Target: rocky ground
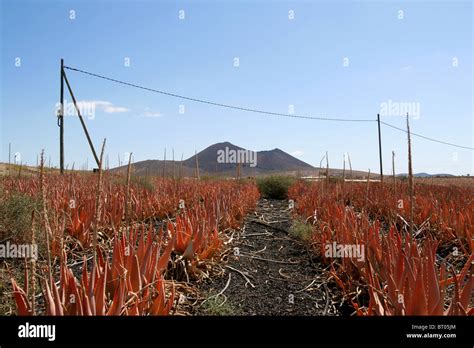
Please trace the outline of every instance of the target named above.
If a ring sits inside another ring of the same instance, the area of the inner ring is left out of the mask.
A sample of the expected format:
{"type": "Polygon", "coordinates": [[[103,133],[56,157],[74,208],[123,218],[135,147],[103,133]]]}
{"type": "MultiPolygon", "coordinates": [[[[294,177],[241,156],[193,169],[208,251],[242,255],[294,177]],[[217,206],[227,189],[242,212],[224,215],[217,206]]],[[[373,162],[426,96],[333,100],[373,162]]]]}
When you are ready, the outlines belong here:
{"type": "Polygon", "coordinates": [[[329,272],[308,251],[304,243],[290,234],[291,218],[287,201],[261,199],[254,213],[246,217],[244,225],[241,230],[234,232],[228,245],[228,254],[223,266],[224,270],[219,276],[206,279],[200,286],[200,290],[207,299],[195,309],[196,314],[257,315],[336,315],[340,314],[339,306],[341,301],[341,295],[335,284],[331,281],[329,272]]]}

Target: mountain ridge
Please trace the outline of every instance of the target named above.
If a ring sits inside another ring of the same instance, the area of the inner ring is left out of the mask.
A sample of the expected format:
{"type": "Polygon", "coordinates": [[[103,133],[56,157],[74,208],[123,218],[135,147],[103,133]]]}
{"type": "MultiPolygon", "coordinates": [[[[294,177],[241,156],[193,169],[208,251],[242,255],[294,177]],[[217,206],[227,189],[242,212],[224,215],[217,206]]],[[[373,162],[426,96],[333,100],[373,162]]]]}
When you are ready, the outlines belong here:
{"type": "MultiPolygon", "coordinates": [[[[149,159],[133,163],[134,175],[144,175],[192,177],[196,177],[196,161],[199,165],[199,175],[204,176],[235,176],[237,172],[238,155],[248,160],[254,155],[256,160],[255,166],[252,166],[252,161],[240,161],[240,173],[242,177],[263,175],[280,174],[307,176],[318,176],[320,172],[324,175],[327,168],[315,167],[287,153],[279,148],[268,150],[252,151],[226,141],[210,145],[196,154],[182,161],[149,159]],[[221,156],[224,161],[218,161],[221,156]]],[[[415,177],[423,178],[430,177],[450,177],[455,175],[447,174],[431,174],[422,172],[414,174],[415,177]]],[[[367,177],[367,171],[352,170],[353,178],[367,177]]],[[[342,176],[342,169],[329,168],[330,176],[342,176]]],[[[127,165],[109,169],[114,173],[122,173],[127,171],[127,165]]],[[[406,173],[399,173],[396,177],[406,177],[406,173]]],[[[372,178],[378,178],[379,174],[371,173],[372,178]]],[[[350,171],[346,169],[346,178],[350,176],[350,171]]]]}
{"type": "MultiPolygon", "coordinates": [[[[173,175],[180,171],[182,176],[194,176],[196,168],[196,161],[199,165],[199,169],[200,175],[222,175],[226,176],[235,174],[237,170],[237,164],[240,163],[241,176],[250,176],[278,172],[310,172],[318,169],[303,161],[300,160],[278,148],[270,150],[255,151],[249,150],[226,141],[210,145],[196,154],[182,161],[177,161],[150,159],[133,163],[134,174],[143,175],[173,175]]],[[[113,172],[120,172],[126,169],[126,165],[110,169],[113,172]]]]}

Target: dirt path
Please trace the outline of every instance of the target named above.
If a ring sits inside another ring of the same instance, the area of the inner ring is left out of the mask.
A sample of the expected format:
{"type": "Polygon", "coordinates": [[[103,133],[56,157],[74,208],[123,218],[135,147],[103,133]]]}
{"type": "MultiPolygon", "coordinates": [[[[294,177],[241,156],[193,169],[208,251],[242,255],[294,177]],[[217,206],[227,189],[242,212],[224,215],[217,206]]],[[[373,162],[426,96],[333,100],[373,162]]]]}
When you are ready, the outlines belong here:
{"type": "Polygon", "coordinates": [[[261,199],[254,214],[246,217],[244,227],[234,233],[232,241],[227,247],[229,251],[223,274],[216,278],[207,279],[200,287],[202,293],[211,298],[197,310],[197,314],[276,315],[339,315],[336,305],[340,300],[339,290],[332,283],[327,281],[329,276],[317,260],[311,260],[304,244],[289,234],[291,219],[287,201],[261,199]]]}

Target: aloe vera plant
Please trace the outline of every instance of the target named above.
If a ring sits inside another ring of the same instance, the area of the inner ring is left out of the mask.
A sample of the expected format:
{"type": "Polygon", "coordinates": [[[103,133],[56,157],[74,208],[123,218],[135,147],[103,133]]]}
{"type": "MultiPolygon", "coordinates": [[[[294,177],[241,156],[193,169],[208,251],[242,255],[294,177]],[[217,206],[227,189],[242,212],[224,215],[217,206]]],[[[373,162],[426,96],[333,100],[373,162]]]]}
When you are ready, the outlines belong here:
{"type": "MultiPolygon", "coordinates": [[[[101,195],[95,195],[93,188],[96,177],[71,174],[61,176],[51,174],[42,176],[42,181],[48,189],[43,200],[48,213],[46,218],[52,237],[48,250],[60,260],[58,277],[51,275],[40,283],[44,300],[44,313],[51,315],[165,315],[171,312],[174,301],[174,284],[172,279],[165,279],[169,263],[178,255],[191,263],[191,271],[200,262],[212,258],[221,247],[220,231],[238,226],[247,212],[254,208],[259,196],[257,188],[251,183],[182,181],[178,184],[174,180],[162,178],[153,180],[154,189],[144,189],[138,185],[131,184],[127,187],[105,175],[100,186],[101,195]],[[82,274],[78,278],[67,264],[70,247],[81,252],[92,249],[97,256],[92,262],[92,270],[88,271],[86,258],[82,263],[82,274]],[[103,240],[112,240],[112,252],[98,242],[99,233],[103,240]],[[167,221],[161,230],[154,223],[163,219],[167,221]],[[129,218],[125,219],[125,204],[129,207],[129,218]],[[71,245],[67,249],[64,245],[66,237],[71,245]],[[175,216],[174,223],[168,218],[175,216]]],[[[7,192],[21,192],[34,196],[40,194],[40,186],[34,178],[22,177],[17,179],[7,178],[1,182],[7,192]]],[[[30,315],[33,311],[27,285],[29,277],[26,273],[24,290],[12,279],[13,294],[19,315],[30,315]]]]}
{"type": "MultiPolygon", "coordinates": [[[[289,189],[290,198],[296,201],[295,214],[301,216],[313,226],[313,248],[326,263],[330,264],[335,281],[344,292],[349,294],[354,292],[354,283],[364,284],[370,302],[361,304],[352,298],[351,302],[359,315],[473,315],[474,311],[471,301],[474,283],[471,267],[473,261],[472,218],[474,214],[474,196],[469,189],[446,187],[441,189],[420,185],[417,189],[414,222],[418,229],[414,236],[410,235],[406,223],[410,211],[403,203],[407,198],[398,201],[389,185],[371,185],[368,203],[363,185],[352,185],[349,196],[341,197],[336,183],[322,190],[319,184],[309,185],[298,183],[289,189]],[[437,261],[436,253],[440,246],[448,246],[453,244],[459,246],[459,253],[464,256],[464,266],[458,274],[446,269],[446,263],[437,261]],[[352,257],[334,258],[325,256],[325,247],[328,243],[362,246],[365,251],[364,261],[352,257]],[[450,201],[442,200],[443,195],[450,197],[450,201]],[[418,236],[424,232],[422,241],[418,236]],[[386,202],[394,202],[393,206],[386,202]]],[[[404,190],[401,184],[397,189],[398,194],[404,190]]]]}

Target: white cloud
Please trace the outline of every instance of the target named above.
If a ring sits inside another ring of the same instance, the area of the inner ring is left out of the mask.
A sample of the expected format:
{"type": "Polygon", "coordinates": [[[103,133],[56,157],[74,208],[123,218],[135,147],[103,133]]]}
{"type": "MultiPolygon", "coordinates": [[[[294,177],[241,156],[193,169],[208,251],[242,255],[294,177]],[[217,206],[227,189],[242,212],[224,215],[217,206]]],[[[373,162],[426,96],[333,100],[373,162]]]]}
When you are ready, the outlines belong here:
{"type": "Polygon", "coordinates": [[[401,67],[401,69],[399,70],[403,71],[407,71],[413,69],[413,66],[412,65],[409,65],[405,66],[401,67]]]}
{"type": "Polygon", "coordinates": [[[298,157],[303,155],[303,151],[299,150],[295,150],[297,151],[294,151],[290,154],[293,156],[294,156],[298,157]]]}
{"type": "Polygon", "coordinates": [[[112,103],[108,101],[94,101],[95,106],[100,109],[104,111],[106,113],[120,113],[129,111],[130,110],[124,107],[118,106],[117,106],[112,103]]]}

